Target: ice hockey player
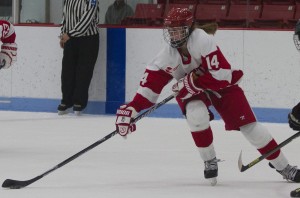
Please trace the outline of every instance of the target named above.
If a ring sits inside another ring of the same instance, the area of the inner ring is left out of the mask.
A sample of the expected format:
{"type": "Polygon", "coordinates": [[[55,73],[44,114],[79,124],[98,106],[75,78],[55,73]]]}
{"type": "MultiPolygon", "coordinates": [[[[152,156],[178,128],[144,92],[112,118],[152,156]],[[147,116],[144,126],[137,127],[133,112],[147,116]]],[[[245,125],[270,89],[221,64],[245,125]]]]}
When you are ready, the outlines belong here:
{"type": "Polygon", "coordinates": [[[300,18],[295,27],[295,31],[293,37],[294,43],[296,47],[296,48],[300,53],[300,18]]]}
{"type": "MultiPolygon", "coordinates": [[[[213,142],[213,134],[210,124],[210,115],[208,107],[212,105],[218,112],[224,121],[226,130],[238,130],[262,155],[277,146],[276,142],[269,132],[267,128],[258,122],[241,88],[238,84],[244,73],[240,70],[233,70],[223,54],[219,46],[217,45],[213,34],[209,34],[195,24],[192,12],[188,9],[184,8],[176,8],[170,10],[164,19],[164,38],[169,45],[166,45],[148,65],[145,71],[136,94],[131,102],[120,107],[117,111],[116,126],[120,135],[125,136],[135,130],[135,125],[131,123],[131,119],[136,116],[138,112],[152,106],[157,101],[158,97],[162,90],[172,79],[176,79],[177,83],[172,86],[172,90],[177,93],[176,100],[186,118],[187,123],[190,129],[192,137],[199,151],[201,157],[204,162],[204,177],[210,181],[211,185],[217,184],[218,168],[218,161],[213,142]]],[[[278,150],[267,158],[281,175],[283,175],[285,179],[296,182],[300,182],[300,170],[295,166],[291,166],[281,150],[278,150]]]]}
{"type": "MultiPolygon", "coordinates": [[[[292,111],[289,113],[288,118],[289,125],[293,130],[300,131],[300,102],[294,107],[293,107],[292,111]]],[[[295,29],[294,40],[295,45],[298,51],[300,52],[300,20],[299,20],[296,25],[295,29]]],[[[291,197],[300,197],[300,188],[297,188],[290,193],[291,197]]]]}
{"type": "Polygon", "coordinates": [[[0,69],[6,69],[12,66],[13,64],[17,59],[17,45],[15,42],[16,36],[15,32],[14,27],[10,22],[4,20],[0,20],[0,41],[2,42],[0,54],[0,69]]]}

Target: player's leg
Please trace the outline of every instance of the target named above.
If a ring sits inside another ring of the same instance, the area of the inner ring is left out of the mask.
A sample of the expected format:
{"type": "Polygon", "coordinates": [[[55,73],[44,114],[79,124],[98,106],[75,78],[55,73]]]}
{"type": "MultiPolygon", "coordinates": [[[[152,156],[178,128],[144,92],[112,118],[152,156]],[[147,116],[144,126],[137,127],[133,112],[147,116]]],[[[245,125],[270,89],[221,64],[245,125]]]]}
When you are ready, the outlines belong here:
{"type": "Polygon", "coordinates": [[[216,154],[213,143],[213,134],[209,123],[210,119],[210,113],[207,107],[202,100],[194,100],[189,102],[186,106],[186,119],[188,124],[194,141],[197,147],[201,157],[204,162],[205,169],[204,172],[204,178],[209,179],[212,185],[216,185],[217,181],[218,171],[218,163],[217,165],[218,160],[216,158],[216,154]]]}
{"type": "Polygon", "coordinates": [[[76,87],[74,91],[74,106],[73,108],[74,112],[80,112],[87,106],[88,98],[88,92],[90,84],[92,78],[95,65],[98,56],[99,46],[99,38],[98,34],[93,36],[79,38],[78,45],[79,55],[77,64],[76,77],[76,87]]]}
{"type": "Polygon", "coordinates": [[[61,84],[62,98],[61,103],[58,107],[58,114],[61,115],[65,114],[69,108],[73,106],[73,96],[75,84],[75,76],[77,56],[77,48],[75,47],[76,43],[76,42],[75,38],[72,38],[66,42],[64,46],[62,63],[61,80],[61,84]]]}
{"type": "MultiPolygon", "coordinates": [[[[226,90],[226,94],[222,93],[222,97],[218,102],[216,98],[213,103],[215,107],[222,117],[224,121],[227,130],[240,130],[244,137],[262,154],[264,154],[278,145],[274,138],[271,135],[266,127],[261,124],[257,122],[254,114],[241,88],[237,86],[235,86],[226,90]],[[220,108],[225,106],[227,108],[220,108]]],[[[285,179],[291,180],[296,182],[300,182],[300,173],[297,167],[288,165],[288,161],[280,149],[267,158],[277,171],[283,175],[285,179]]]]}

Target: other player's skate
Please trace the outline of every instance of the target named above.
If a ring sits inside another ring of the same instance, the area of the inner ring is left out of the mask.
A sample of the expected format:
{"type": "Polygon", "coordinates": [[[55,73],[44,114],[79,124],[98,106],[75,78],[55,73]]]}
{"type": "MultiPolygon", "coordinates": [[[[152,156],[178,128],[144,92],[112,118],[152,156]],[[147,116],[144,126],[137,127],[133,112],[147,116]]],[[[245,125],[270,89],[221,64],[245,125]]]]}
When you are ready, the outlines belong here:
{"type": "Polygon", "coordinates": [[[300,197],[300,188],[298,188],[296,189],[292,191],[291,190],[290,196],[293,197],[300,197]]]}
{"type": "Polygon", "coordinates": [[[215,186],[217,184],[218,168],[218,162],[221,160],[214,158],[211,160],[209,160],[204,162],[205,168],[204,173],[204,177],[209,180],[212,186],[215,186]]]}
{"type": "MultiPolygon", "coordinates": [[[[284,169],[280,171],[276,170],[279,173],[283,176],[283,179],[287,179],[286,180],[298,183],[300,183],[300,170],[296,168],[298,167],[296,166],[287,165],[284,169]]],[[[270,163],[269,164],[271,168],[273,168],[275,167],[270,163]]]]}

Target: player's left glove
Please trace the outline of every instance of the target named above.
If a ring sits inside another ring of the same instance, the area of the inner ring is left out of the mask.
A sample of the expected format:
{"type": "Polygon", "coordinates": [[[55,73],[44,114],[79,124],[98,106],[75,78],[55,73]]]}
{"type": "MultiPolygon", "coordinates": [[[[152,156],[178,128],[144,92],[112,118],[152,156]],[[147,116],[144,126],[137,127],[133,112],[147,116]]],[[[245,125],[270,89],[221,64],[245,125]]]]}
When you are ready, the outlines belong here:
{"type": "Polygon", "coordinates": [[[191,72],[172,86],[172,91],[179,94],[176,96],[182,100],[182,101],[187,99],[195,95],[199,94],[203,92],[203,89],[200,88],[195,85],[194,80],[198,77],[192,72],[191,72]]]}
{"type": "Polygon", "coordinates": [[[293,128],[291,129],[299,131],[300,129],[300,103],[298,103],[294,108],[293,106],[292,112],[290,112],[288,116],[288,120],[290,128],[293,128]]]}
{"type": "Polygon", "coordinates": [[[128,134],[135,131],[136,130],[136,126],[132,121],[136,116],[137,115],[137,111],[132,107],[127,105],[123,105],[118,108],[116,115],[117,115],[116,122],[116,128],[121,136],[126,137],[127,135],[128,134]]]}

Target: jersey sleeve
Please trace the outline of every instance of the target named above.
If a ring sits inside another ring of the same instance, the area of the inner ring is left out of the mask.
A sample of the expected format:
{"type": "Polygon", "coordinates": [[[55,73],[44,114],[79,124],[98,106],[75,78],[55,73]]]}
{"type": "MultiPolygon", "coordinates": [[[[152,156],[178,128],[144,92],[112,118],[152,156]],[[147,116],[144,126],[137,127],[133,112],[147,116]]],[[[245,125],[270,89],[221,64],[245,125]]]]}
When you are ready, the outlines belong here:
{"type": "Polygon", "coordinates": [[[140,85],[138,89],[136,94],[133,99],[128,105],[134,107],[137,112],[139,112],[150,107],[154,104],[155,104],[161,92],[165,85],[167,85],[173,77],[169,74],[159,68],[147,67],[142,78],[140,82],[140,85]]]}
{"type": "Polygon", "coordinates": [[[14,27],[10,22],[2,20],[0,20],[0,41],[3,43],[15,43],[16,36],[14,27]]]}
{"type": "Polygon", "coordinates": [[[209,89],[217,91],[218,90],[226,87],[230,85],[231,84],[232,76],[232,72],[230,64],[227,61],[218,47],[217,47],[215,51],[213,51],[205,56],[202,56],[202,66],[206,71],[203,76],[199,77],[196,84],[200,87],[205,89],[209,89]]]}

